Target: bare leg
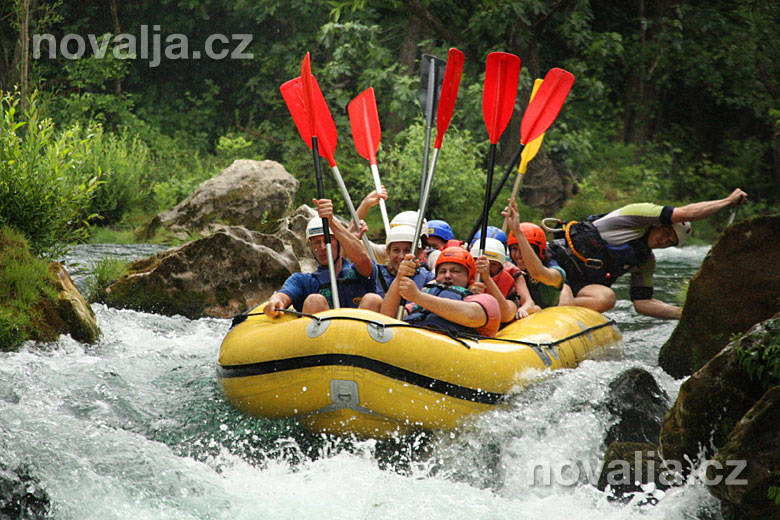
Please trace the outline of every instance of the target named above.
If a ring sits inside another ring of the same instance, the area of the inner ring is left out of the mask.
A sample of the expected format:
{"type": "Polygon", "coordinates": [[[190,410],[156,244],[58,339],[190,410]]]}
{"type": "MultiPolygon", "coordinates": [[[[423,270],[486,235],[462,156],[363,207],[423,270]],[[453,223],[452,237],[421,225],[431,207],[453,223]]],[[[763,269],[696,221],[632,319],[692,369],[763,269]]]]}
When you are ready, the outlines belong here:
{"type": "Polygon", "coordinates": [[[302,312],[308,314],[314,314],[330,309],[329,305],[325,297],[318,293],[308,295],[306,298],[303,305],[302,312]]]}
{"type": "Polygon", "coordinates": [[[561,291],[558,305],[575,305],[574,298],[571,288],[568,284],[564,284],[561,291]]]}
{"type": "Polygon", "coordinates": [[[359,305],[359,308],[369,310],[376,312],[380,312],[381,307],[382,303],[382,298],[378,294],[372,293],[368,293],[363,296],[359,305]]]}
{"type": "Polygon", "coordinates": [[[597,311],[602,312],[609,310],[614,307],[616,301],[616,297],[614,292],[610,287],[594,284],[584,286],[574,298],[574,304],[580,306],[586,307],[597,311]]]}

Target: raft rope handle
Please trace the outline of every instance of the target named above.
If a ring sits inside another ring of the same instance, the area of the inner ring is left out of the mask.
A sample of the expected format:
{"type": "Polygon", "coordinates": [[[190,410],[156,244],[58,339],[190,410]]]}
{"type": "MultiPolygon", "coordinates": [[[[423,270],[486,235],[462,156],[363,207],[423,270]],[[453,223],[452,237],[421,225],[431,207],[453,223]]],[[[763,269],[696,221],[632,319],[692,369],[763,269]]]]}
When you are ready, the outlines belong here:
{"type": "MultiPolygon", "coordinates": [[[[444,334],[468,349],[472,347],[466,343],[463,338],[478,342],[482,340],[488,340],[499,341],[533,347],[540,347],[551,348],[560,344],[604,327],[617,325],[615,319],[610,319],[600,324],[589,327],[569,336],[551,342],[525,341],[506,338],[490,337],[477,334],[471,335],[443,329],[437,329],[404,323],[386,323],[349,316],[337,316],[321,317],[289,309],[279,309],[282,313],[291,314],[300,317],[305,317],[319,321],[335,320],[354,321],[389,328],[410,328],[429,331],[444,334]]],[[[240,316],[244,318],[240,322],[251,316],[260,316],[265,314],[264,312],[256,313],[238,314],[233,320],[240,316]]]]}

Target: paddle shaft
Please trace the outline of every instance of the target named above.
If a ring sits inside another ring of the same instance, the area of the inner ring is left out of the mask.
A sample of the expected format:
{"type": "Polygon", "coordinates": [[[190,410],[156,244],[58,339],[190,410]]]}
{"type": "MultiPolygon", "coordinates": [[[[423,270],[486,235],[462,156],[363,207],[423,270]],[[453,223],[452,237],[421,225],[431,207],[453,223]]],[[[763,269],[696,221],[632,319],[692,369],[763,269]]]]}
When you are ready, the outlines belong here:
{"type": "MultiPolygon", "coordinates": [[[[512,189],[511,198],[512,200],[516,200],[519,190],[525,171],[521,169],[516,178],[512,189]]],[[[502,230],[506,233],[508,229],[508,220],[506,217],[503,225],[502,230]]],[[[523,149],[521,146],[521,150],[523,149]]],[[[521,168],[523,167],[521,164],[521,168]]]]}
{"type": "MultiPolygon", "coordinates": [[[[380,210],[385,230],[386,236],[390,234],[390,226],[385,201],[384,199],[380,198],[379,201],[380,210]]],[[[379,174],[378,168],[376,164],[370,164],[371,171],[377,193],[381,192],[381,180],[379,174]]]]}
{"type": "MultiPolygon", "coordinates": [[[[427,206],[432,185],[432,183],[440,149],[434,147],[429,173],[426,177],[426,182],[422,192],[414,236],[419,237],[422,231],[422,226],[424,215],[427,210],[427,206]]],[[[396,318],[400,320],[403,316],[404,299],[401,299],[396,318]]],[[[412,242],[411,255],[416,256],[419,239],[412,242]]]]}
{"type": "Polygon", "coordinates": [[[427,81],[426,102],[426,111],[425,115],[426,125],[426,131],[424,145],[424,153],[421,177],[420,194],[420,198],[417,205],[421,207],[423,194],[426,184],[426,176],[429,163],[429,155],[433,118],[433,112],[436,100],[436,61],[432,60],[429,68],[427,81]]]}
{"type": "MultiPolygon", "coordinates": [[[[484,227],[482,232],[483,236],[486,232],[487,222],[487,214],[497,198],[511,173],[515,168],[521,156],[524,145],[521,145],[512,158],[501,179],[496,189],[492,194],[486,195],[485,206],[482,213],[469,234],[468,242],[470,243],[480,227],[484,227]]],[[[492,160],[495,161],[495,145],[491,145],[491,149],[494,156],[492,160]]],[[[492,171],[492,164],[489,166],[492,171]]],[[[492,172],[491,175],[490,179],[492,179],[492,172]]]]}
{"type": "MultiPolygon", "coordinates": [[[[342,195],[347,205],[358,232],[360,228],[360,221],[353,203],[344,182],[337,165],[334,164],[331,168],[334,177],[338,185],[342,195]]],[[[374,265],[377,265],[377,260],[370,242],[364,233],[362,237],[363,244],[369,255],[374,265]]],[[[385,292],[387,291],[388,287],[385,287],[387,283],[383,276],[379,275],[379,282],[385,292]]]]}
{"type": "MultiPolygon", "coordinates": [[[[489,158],[485,194],[481,222],[481,233],[478,252],[478,257],[481,257],[484,253],[487,235],[488,213],[490,207],[489,200],[491,197],[491,192],[497,145],[491,142],[489,150],[489,158]]],[[[479,282],[481,278],[478,272],[475,280],[479,282]]]]}
{"type": "MultiPolygon", "coordinates": [[[[331,285],[332,301],[334,308],[340,308],[340,304],[337,284],[337,280],[329,227],[327,218],[322,218],[323,231],[327,257],[331,285]]],[[[318,141],[316,136],[312,136],[312,150],[314,159],[316,180],[319,200],[324,198],[324,188],[320,160],[318,149],[318,141]]]]}

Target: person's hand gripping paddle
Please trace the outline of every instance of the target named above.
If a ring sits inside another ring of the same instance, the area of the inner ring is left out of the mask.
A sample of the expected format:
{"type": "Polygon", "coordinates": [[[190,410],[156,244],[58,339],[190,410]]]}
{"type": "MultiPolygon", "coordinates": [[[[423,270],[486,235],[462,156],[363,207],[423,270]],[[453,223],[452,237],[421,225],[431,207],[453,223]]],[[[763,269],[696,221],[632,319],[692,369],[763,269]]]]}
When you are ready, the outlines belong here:
{"type": "MultiPolygon", "coordinates": [[[[380,192],[382,186],[378,168],[376,156],[381,138],[381,130],[374,89],[370,86],[348,104],[348,111],[353,139],[357,150],[361,156],[369,161],[376,191],[380,192]]],[[[384,199],[380,199],[379,204],[386,235],[390,234],[390,225],[384,199]]]]}
{"type": "MultiPolygon", "coordinates": [[[[422,230],[422,223],[426,210],[438,158],[443,142],[443,138],[451,121],[457,96],[465,58],[463,52],[454,48],[450,48],[436,112],[437,132],[434,149],[420,202],[414,236],[419,237],[422,230]]],[[[411,254],[416,255],[418,240],[412,242],[411,254]]],[[[401,319],[404,307],[400,305],[396,318],[401,319]]]]}
{"type": "MultiPolygon", "coordinates": [[[[356,226],[360,230],[360,222],[353,203],[340,173],[334,157],[334,153],[337,143],[337,132],[333,118],[315,77],[311,75],[309,67],[308,81],[313,111],[315,118],[311,120],[305,101],[306,82],[303,75],[287,82],[280,87],[281,92],[287,106],[291,113],[301,137],[308,143],[313,134],[319,136],[319,154],[326,158],[356,226]]],[[[362,240],[371,260],[376,264],[376,258],[367,237],[363,235],[362,240]]],[[[380,275],[379,280],[385,291],[385,280],[380,275]]],[[[316,162],[319,163],[319,155],[316,162]]]]}
{"type": "MultiPolygon", "coordinates": [[[[322,104],[316,104],[313,92],[314,88],[319,91],[316,81],[311,73],[310,56],[308,51],[302,62],[301,69],[301,76],[282,85],[280,89],[295,122],[299,132],[304,141],[313,152],[316,180],[319,200],[324,198],[324,190],[320,160],[320,154],[324,155],[335,146],[336,138],[335,124],[330,128],[322,118],[322,104]]],[[[331,284],[332,299],[334,308],[340,307],[331,240],[327,218],[323,218],[322,222],[331,284]]]]}
{"type": "MultiPolygon", "coordinates": [[[[491,193],[497,143],[509,122],[513,113],[517,90],[521,61],[519,57],[508,53],[495,52],[488,55],[487,59],[483,95],[483,114],[490,141],[486,188],[481,220],[482,224],[478,251],[480,257],[484,252],[487,235],[487,230],[489,203],[491,193]]],[[[481,281],[478,273],[475,281],[481,281]]]]}
{"type": "MultiPolygon", "coordinates": [[[[525,112],[521,124],[521,146],[516,153],[495,190],[490,197],[488,204],[488,211],[495,201],[519,158],[526,145],[530,145],[536,138],[544,134],[554,121],[559,113],[574,82],[574,75],[560,68],[553,68],[546,75],[537,93],[532,99],[525,112]]],[[[483,223],[481,216],[469,236],[469,242],[483,223]]]]}

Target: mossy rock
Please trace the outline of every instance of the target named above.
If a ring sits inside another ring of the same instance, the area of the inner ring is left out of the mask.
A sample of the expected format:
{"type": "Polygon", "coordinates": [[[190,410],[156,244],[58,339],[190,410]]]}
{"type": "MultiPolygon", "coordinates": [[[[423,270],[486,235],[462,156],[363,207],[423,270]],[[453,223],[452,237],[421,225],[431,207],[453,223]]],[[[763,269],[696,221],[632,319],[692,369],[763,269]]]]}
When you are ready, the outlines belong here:
{"type": "Polygon", "coordinates": [[[780,263],[780,215],[753,218],[727,228],[714,245],[690,283],[680,322],[659,353],[659,365],[672,376],[679,378],[692,374],[717,354],[735,334],[743,333],[756,323],[763,321],[780,311],[780,271],[776,268],[780,263]]]}

